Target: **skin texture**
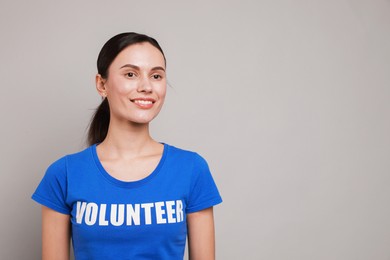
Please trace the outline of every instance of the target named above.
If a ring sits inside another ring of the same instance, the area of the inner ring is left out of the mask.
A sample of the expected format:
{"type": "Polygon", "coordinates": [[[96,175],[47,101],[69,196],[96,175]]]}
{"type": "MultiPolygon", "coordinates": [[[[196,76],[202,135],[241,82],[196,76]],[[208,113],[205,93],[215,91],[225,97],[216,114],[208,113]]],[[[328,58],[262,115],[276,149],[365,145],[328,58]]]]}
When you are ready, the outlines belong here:
{"type": "MultiPolygon", "coordinates": [[[[115,178],[124,181],[134,181],[142,179],[151,174],[160,161],[163,151],[163,145],[152,139],[149,132],[149,124],[159,113],[163,105],[166,93],[166,84],[165,61],[160,51],[149,43],[142,43],[129,46],[119,53],[108,69],[108,78],[103,78],[100,74],[96,75],[96,87],[98,92],[103,98],[107,98],[110,106],[110,122],[107,136],[104,141],[97,146],[98,157],[106,171],[115,178]]],[[[68,216],[47,208],[43,206],[42,213],[42,223],[43,260],[58,260],[69,259],[70,235],[70,221],[68,216]]],[[[189,245],[190,260],[211,260],[215,258],[213,209],[209,208],[195,213],[188,214],[187,218],[189,245]]]]}
{"type": "Polygon", "coordinates": [[[70,238],[70,220],[68,215],[62,214],[43,206],[42,209],[42,260],[69,260],[70,238]]]}
{"type": "Polygon", "coordinates": [[[213,207],[198,212],[192,213],[187,215],[188,239],[189,260],[211,260],[215,259],[215,239],[214,230],[213,207]]]}

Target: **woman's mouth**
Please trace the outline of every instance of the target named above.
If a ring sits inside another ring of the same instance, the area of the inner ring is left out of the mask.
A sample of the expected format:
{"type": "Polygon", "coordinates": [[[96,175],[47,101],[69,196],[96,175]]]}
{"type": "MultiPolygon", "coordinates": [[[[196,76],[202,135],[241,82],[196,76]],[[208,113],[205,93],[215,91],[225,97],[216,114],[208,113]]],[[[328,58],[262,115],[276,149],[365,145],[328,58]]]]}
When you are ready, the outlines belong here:
{"type": "Polygon", "coordinates": [[[151,108],[155,102],[155,100],[149,98],[145,99],[140,99],[136,98],[138,99],[131,99],[130,101],[137,105],[139,107],[145,109],[151,108]]]}

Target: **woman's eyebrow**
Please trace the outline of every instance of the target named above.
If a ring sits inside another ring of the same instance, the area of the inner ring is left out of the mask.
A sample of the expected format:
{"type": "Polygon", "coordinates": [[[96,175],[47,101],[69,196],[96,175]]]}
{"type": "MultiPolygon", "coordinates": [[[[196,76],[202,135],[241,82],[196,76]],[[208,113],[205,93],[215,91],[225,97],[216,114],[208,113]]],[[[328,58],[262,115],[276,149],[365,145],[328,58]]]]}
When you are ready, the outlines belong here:
{"type": "Polygon", "coordinates": [[[165,69],[163,67],[159,66],[155,67],[154,67],[150,70],[161,70],[165,72],[165,69]]]}
{"type": "Polygon", "coordinates": [[[135,65],[130,64],[126,64],[122,66],[121,65],[120,69],[128,67],[138,70],[140,70],[140,67],[139,67],[135,65]]]}
{"type": "MultiPolygon", "coordinates": [[[[126,64],[122,66],[121,65],[120,69],[130,67],[128,68],[132,68],[136,70],[140,70],[140,67],[137,66],[132,64],[126,64]]],[[[165,69],[163,67],[159,66],[155,67],[154,67],[151,69],[152,71],[157,70],[161,70],[165,72],[165,69]]]]}

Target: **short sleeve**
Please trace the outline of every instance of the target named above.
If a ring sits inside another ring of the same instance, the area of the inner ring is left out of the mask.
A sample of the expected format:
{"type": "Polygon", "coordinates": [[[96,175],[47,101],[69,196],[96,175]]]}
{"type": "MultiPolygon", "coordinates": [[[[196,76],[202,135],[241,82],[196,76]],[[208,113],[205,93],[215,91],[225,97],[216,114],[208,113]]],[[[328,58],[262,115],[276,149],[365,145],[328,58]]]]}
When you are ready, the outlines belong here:
{"type": "Polygon", "coordinates": [[[58,212],[65,214],[70,214],[71,209],[66,205],[67,189],[66,162],[66,157],[64,157],[55,162],[49,166],[43,178],[35,191],[32,196],[33,200],[41,204],[58,212]]]}
{"type": "Polygon", "coordinates": [[[186,213],[191,213],[199,211],[213,206],[218,204],[222,202],[222,199],[220,195],[217,187],[210,172],[209,167],[206,161],[199,155],[195,153],[195,159],[191,184],[188,204],[187,206],[186,213]]]}

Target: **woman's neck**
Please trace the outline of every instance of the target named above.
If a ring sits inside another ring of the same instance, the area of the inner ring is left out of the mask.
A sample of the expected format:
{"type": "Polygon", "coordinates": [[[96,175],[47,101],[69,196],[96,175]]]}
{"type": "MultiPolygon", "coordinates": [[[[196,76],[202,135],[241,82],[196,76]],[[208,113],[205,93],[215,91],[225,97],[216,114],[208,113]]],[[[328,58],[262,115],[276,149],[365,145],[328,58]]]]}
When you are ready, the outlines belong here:
{"type": "Polygon", "coordinates": [[[99,146],[99,149],[102,153],[104,151],[105,156],[114,157],[121,157],[128,158],[145,154],[153,153],[160,144],[153,140],[149,132],[149,124],[136,124],[132,123],[120,124],[114,122],[110,122],[110,124],[107,135],[105,139],[99,146]]]}

